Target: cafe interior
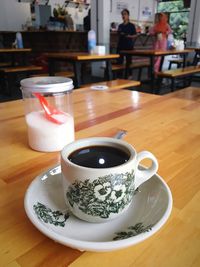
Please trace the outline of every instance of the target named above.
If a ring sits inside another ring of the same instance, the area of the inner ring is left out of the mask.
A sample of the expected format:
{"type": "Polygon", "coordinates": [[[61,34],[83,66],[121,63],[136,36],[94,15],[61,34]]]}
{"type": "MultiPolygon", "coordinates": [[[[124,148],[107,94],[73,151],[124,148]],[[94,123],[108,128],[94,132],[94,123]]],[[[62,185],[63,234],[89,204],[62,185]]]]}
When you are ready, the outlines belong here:
{"type": "Polygon", "coordinates": [[[119,267],[200,267],[200,181],[200,1],[196,0],[69,0],[0,0],[0,148],[1,154],[0,169],[1,173],[0,186],[1,221],[0,228],[0,266],[13,267],[59,267],[63,266],[78,267],[119,267]]]}

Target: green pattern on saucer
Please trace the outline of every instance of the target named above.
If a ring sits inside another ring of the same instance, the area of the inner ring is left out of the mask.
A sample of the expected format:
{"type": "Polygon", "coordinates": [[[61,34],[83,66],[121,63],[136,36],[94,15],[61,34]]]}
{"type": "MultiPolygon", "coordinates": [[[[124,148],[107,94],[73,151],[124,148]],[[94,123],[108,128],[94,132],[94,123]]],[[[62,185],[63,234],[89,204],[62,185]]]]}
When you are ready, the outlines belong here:
{"type": "Polygon", "coordinates": [[[115,240],[120,240],[129,238],[137,235],[143,233],[148,232],[152,230],[153,225],[144,226],[143,223],[138,223],[133,226],[128,227],[126,231],[124,231],[116,233],[116,236],[112,239],[115,240]]]}
{"type": "Polygon", "coordinates": [[[44,223],[48,223],[52,224],[56,226],[64,227],[65,225],[66,220],[69,218],[69,214],[64,214],[60,211],[53,211],[49,208],[47,207],[43,204],[39,202],[36,202],[38,203],[34,205],[33,208],[39,220],[43,221],[44,223]]]}
{"type": "Polygon", "coordinates": [[[88,179],[82,182],[77,181],[71,185],[66,193],[67,198],[72,208],[76,204],[81,211],[88,215],[101,217],[102,218],[109,218],[110,214],[112,213],[116,214],[122,210],[132,201],[134,192],[134,171],[130,172],[132,173],[112,174],[100,177],[92,182],[88,179]]]}

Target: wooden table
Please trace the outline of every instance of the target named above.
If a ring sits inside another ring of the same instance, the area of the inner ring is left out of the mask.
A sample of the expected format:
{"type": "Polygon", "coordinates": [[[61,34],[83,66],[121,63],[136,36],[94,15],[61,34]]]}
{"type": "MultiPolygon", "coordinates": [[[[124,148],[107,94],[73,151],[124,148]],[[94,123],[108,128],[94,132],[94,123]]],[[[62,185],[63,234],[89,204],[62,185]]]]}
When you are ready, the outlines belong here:
{"type": "Polygon", "coordinates": [[[60,159],[59,153],[42,153],[31,150],[27,144],[27,134],[23,111],[23,104],[22,100],[4,103],[0,103],[0,149],[1,153],[0,170],[1,175],[0,184],[0,216],[1,220],[0,227],[0,266],[13,267],[34,267],[38,266],[59,267],[63,266],[78,267],[132,267],[148,266],[159,267],[200,267],[200,261],[200,165],[200,88],[189,88],[162,96],[120,89],[109,91],[93,91],[89,89],[74,90],[74,102],[76,135],[76,139],[92,136],[113,136],[119,128],[129,131],[124,140],[134,145],[138,151],[146,149],[155,154],[159,162],[159,173],[167,183],[171,189],[174,201],[172,214],[162,229],[146,241],[131,247],[117,251],[103,253],[81,252],[56,243],[45,236],[36,229],[26,216],[23,205],[24,195],[31,181],[39,174],[53,165],[59,163],[60,159]]]}
{"type": "MultiPolygon", "coordinates": [[[[176,50],[156,50],[152,49],[150,50],[124,50],[120,52],[122,54],[126,56],[133,56],[148,57],[150,60],[150,66],[151,84],[151,89],[154,94],[155,92],[155,78],[154,65],[155,57],[160,56],[162,57],[160,67],[160,71],[162,68],[162,66],[164,61],[164,57],[168,55],[182,55],[183,57],[183,68],[186,64],[186,57],[188,54],[189,53],[194,51],[192,49],[176,50]]],[[[127,61],[126,70],[125,76],[127,77],[129,72],[129,67],[128,62],[130,61],[127,61]]]]}
{"type": "Polygon", "coordinates": [[[30,48],[0,48],[0,53],[21,53],[26,52],[30,52],[33,50],[30,48]]]}
{"type": "Polygon", "coordinates": [[[11,65],[14,66],[16,62],[16,54],[22,54],[22,59],[23,63],[21,64],[26,65],[27,63],[27,58],[26,60],[27,53],[29,53],[33,50],[30,48],[0,48],[0,55],[3,54],[11,54],[11,65]]]}
{"type": "Polygon", "coordinates": [[[55,62],[60,61],[62,61],[71,62],[73,65],[75,77],[74,80],[75,88],[79,88],[81,84],[81,64],[84,62],[106,61],[106,69],[107,79],[110,80],[112,79],[112,69],[111,60],[114,59],[119,58],[119,54],[111,54],[99,55],[80,52],[62,52],[56,53],[57,52],[53,53],[48,53],[44,54],[46,55],[48,59],[49,71],[49,75],[55,75],[56,70],[55,69],[55,62]]]}

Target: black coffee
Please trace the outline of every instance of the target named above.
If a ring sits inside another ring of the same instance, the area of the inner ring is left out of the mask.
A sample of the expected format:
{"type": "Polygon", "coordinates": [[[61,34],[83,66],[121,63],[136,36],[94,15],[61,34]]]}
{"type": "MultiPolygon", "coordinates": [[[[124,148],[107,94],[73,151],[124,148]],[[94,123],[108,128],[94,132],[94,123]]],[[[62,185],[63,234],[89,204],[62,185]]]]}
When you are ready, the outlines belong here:
{"type": "Polygon", "coordinates": [[[69,160],[74,163],[81,166],[93,168],[107,168],[116,166],[120,165],[124,163],[129,159],[130,155],[129,155],[123,151],[117,148],[106,146],[91,146],[89,147],[85,147],[75,151],[68,156],[69,160]]]}

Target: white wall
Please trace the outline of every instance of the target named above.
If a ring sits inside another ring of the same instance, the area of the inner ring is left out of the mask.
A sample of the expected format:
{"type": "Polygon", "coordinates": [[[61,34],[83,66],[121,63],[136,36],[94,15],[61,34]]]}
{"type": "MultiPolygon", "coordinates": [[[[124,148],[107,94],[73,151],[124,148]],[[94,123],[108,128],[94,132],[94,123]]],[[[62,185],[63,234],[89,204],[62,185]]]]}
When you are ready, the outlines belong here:
{"type": "MultiPolygon", "coordinates": [[[[16,31],[21,30],[22,24],[26,23],[27,19],[31,20],[30,4],[28,3],[19,3],[18,0],[0,0],[0,31],[16,31]]],[[[70,7],[66,10],[71,14],[75,24],[82,24],[83,22],[83,18],[87,15],[88,11],[84,7],[81,13],[78,8],[74,8],[70,7]]],[[[52,6],[52,12],[55,5],[57,3],[62,5],[64,2],[64,0],[50,0],[48,4],[52,6]]]]}
{"type": "MultiPolygon", "coordinates": [[[[100,45],[104,45],[106,49],[107,54],[108,53],[110,49],[110,44],[109,46],[110,40],[110,1],[106,0],[102,0],[96,1],[92,0],[94,1],[91,1],[91,28],[96,31],[97,39],[97,44],[100,45]]],[[[92,63],[92,75],[97,76],[103,77],[104,75],[104,70],[100,67],[105,66],[104,62],[96,62],[92,63]]]]}
{"type": "Polygon", "coordinates": [[[191,6],[189,20],[189,27],[188,31],[187,40],[188,45],[192,45],[197,46],[195,45],[200,45],[200,15],[199,17],[200,11],[200,1],[198,0],[191,0],[191,6]]]}
{"type": "MultiPolygon", "coordinates": [[[[21,30],[21,25],[26,23],[27,19],[31,19],[30,7],[30,3],[19,3],[18,0],[0,0],[0,30],[2,31],[6,30],[7,31],[14,31],[21,30]]],[[[156,2],[155,0],[125,0],[121,1],[117,0],[106,0],[111,3],[112,3],[112,7],[110,4],[110,22],[114,21],[115,22],[121,23],[121,15],[119,10],[117,10],[117,6],[121,5],[121,8],[125,2],[125,6],[130,10],[130,16],[131,20],[136,21],[153,21],[154,17],[155,8],[156,2]],[[152,13],[148,16],[148,12],[152,13]]],[[[83,19],[87,14],[89,10],[83,9],[81,13],[78,8],[67,7],[67,11],[71,14],[75,24],[83,24],[83,19]]],[[[52,11],[56,4],[63,4],[65,0],[50,0],[48,4],[52,6],[52,11]]],[[[92,0],[90,1],[96,1],[92,0]]]]}
{"type": "Polygon", "coordinates": [[[16,0],[0,0],[0,30],[3,31],[16,31],[21,29],[21,25],[25,23],[28,18],[30,18],[30,4],[26,3],[20,3],[16,0]]]}
{"type": "Polygon", "coordinates": [[[156,5],[156,1],[154,0],[125,0],[121,1],[117,0],[112,0],[111,12],[110,19],[111,22],[115,22],[120,23],[122,22],[120,10],[119,8],[128,8],[128,9],[130,12],[130,19],[133,21],[148,21],[152,22],[154,21],[154,17],[156,5]]]}

